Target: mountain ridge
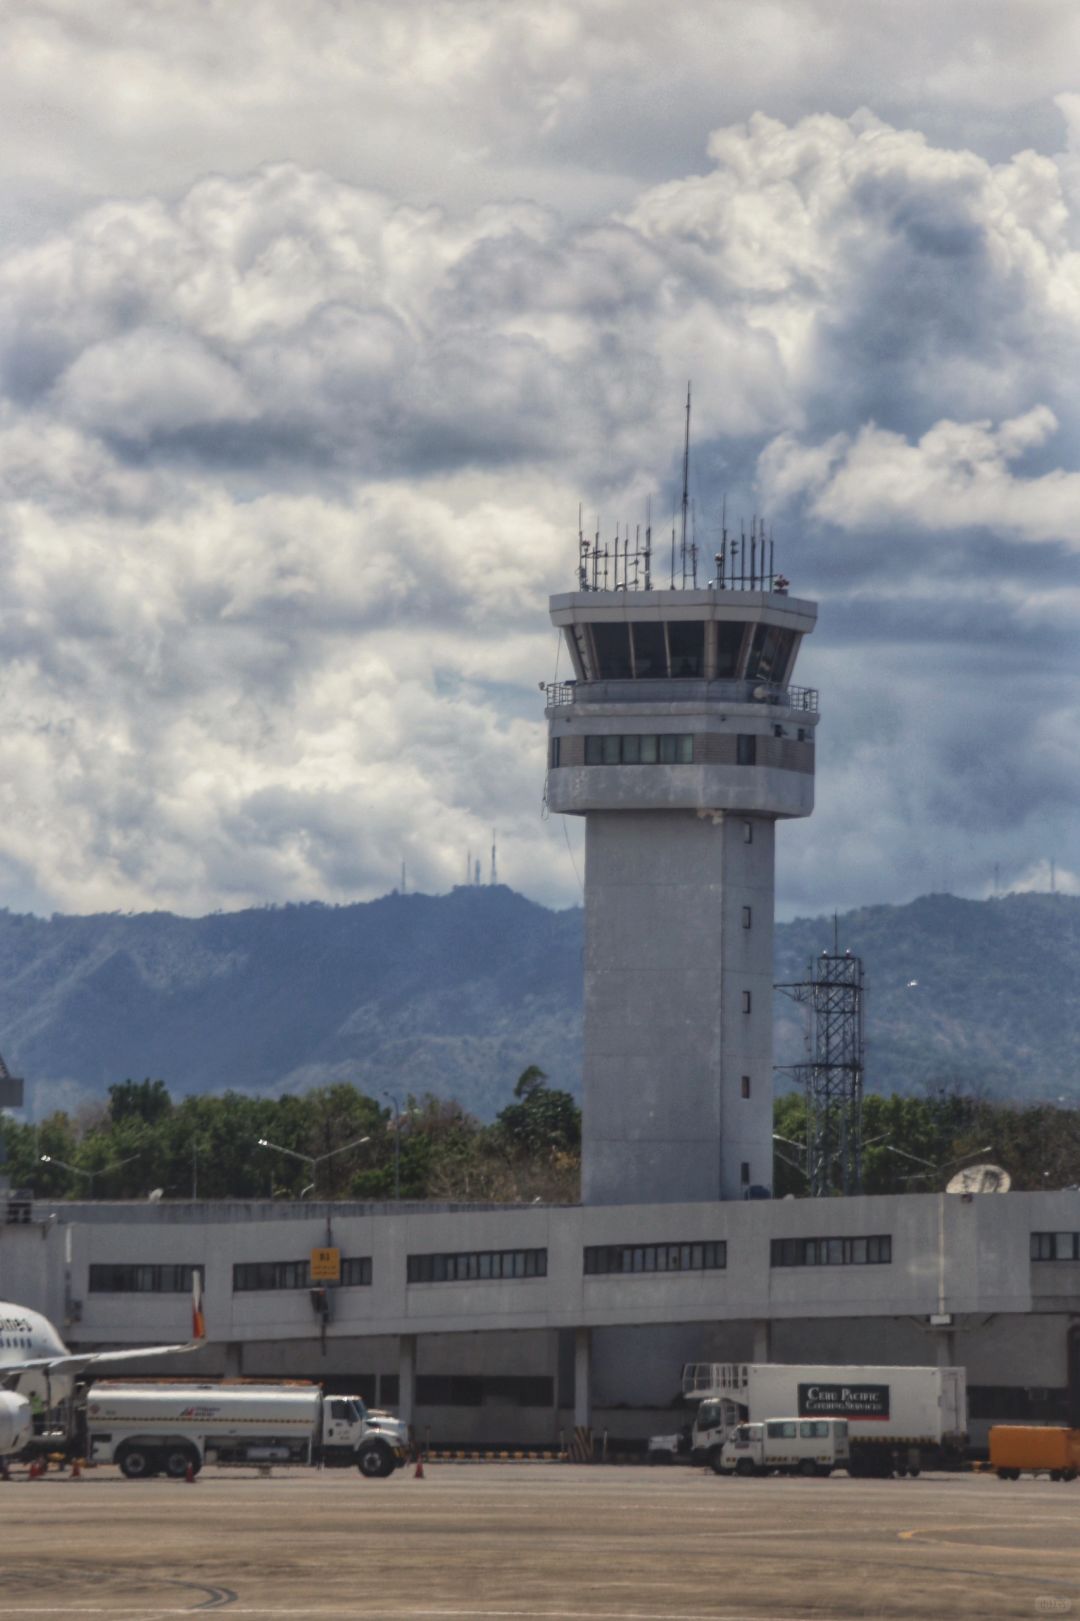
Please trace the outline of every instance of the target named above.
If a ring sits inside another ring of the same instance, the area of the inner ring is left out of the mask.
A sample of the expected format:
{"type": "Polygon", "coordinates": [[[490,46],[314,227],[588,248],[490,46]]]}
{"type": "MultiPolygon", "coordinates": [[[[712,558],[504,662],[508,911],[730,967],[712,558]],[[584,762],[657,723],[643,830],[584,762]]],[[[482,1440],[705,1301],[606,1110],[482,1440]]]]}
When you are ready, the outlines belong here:
{"type": "MultiPolygon", "coordinates": [[[[100,1098],[113,1081],[150,1075],[163,1078],[175,1095],[227,1089],[277,1094],[344,1079],[375,1095],[436,1092],[488,1119],[505,1104],[519,1071],[536,1062],[556,1085],[579,1095],[582,992],[582,909],[553,912],[503,886],[459,887],[444,896],[390,894],[374,901],[335,906],[312,902],[185,918],[166,912],[40,918],[0,911],[0,1049],[13,1072],[25,1075],[34,1115],[100,1098]]],[[[839,944],[862,955],[867,966],[867,1086],[885,1092],[951,1087],[992,1097],[1080,1099],[1076,1057],[1080,1042],[1080,899],[1025,893],[982,902],[930,894],[902,906],[874,905],[845,914],[838,920],[839,944]]],[[[832,919],[798,918],[776,926],[776,979],[785,983],[801,978],[810,959],[833,944],[832,919]]],[[[791,1065],[805,1053],[801,1013],[788,998],[777,996],[777,1062],[791,1065]]]]}

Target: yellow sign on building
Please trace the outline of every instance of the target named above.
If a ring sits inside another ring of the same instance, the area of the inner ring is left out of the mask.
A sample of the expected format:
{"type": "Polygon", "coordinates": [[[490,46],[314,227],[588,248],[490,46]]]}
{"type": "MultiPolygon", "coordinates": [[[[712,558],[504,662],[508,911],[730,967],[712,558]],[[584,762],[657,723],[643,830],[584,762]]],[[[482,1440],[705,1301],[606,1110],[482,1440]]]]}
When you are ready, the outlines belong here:
{"type": "Polygon", "coordinates": [[[340,1248],[325,1247],[312,1249],[310,1258],[311,1278],[313,1282],[340,1282],[341,1260],[340,1248]]]}

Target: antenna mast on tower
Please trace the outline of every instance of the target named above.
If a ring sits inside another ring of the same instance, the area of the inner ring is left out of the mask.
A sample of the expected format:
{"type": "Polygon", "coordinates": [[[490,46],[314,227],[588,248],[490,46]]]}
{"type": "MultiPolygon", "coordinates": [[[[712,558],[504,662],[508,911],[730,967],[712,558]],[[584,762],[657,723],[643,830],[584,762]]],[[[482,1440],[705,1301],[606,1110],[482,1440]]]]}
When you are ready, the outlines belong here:
{"type": "Polygon", "coordinates": [[[687,528],[689,497],[689,452],[691,409],[691,384],[688,380],[685,423],[682,495],[681,524],[681,553],[682,587],[686,587],[687,559],[687,528]]]}
{"type": "Polygon", "coordinates": [[[490,882],[491,886],[496,886],[498,881],[497,874],[497,854],[496,829],[492,828],[492,834],[490,876],[490,882]]]}

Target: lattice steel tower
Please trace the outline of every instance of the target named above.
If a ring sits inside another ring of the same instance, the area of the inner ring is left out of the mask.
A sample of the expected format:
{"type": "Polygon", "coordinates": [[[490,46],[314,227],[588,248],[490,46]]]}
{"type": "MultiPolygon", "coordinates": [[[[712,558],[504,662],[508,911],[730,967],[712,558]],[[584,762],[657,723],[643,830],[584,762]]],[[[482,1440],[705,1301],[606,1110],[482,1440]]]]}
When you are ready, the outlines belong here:
{"type": "Polygon", "coordinates": [[[862,1111],[864,1074],[863,963],[848,950],[841,955],[837,949],[810,962],[806,982],[779,987],[808,1008],[810,1022],[809,1039],[812,1056],[808,1062],[793,1067],[792,1072],[803,1086],[806,1104],[807,1172],[811,1196],[820,1197],[835,1193],[852,1194],[862,1191],[862,1111]]]}
{"type": "Polygon", "coordinates": [[[790,684],[800,642],[816,622],[816,606],[788,595],[788,581],[774,572],[771,540],[755,525],[748,537],[724,538],[707,583],[698,584],[697,548],[685,540],[685,505],[682,543],[658,567],[648,531],[643,545],[626,536],[605,544],[579,536],[578,590],[551,598],[551,619],[563,632],[575,679],[548,688],[549,760],[546,801],[553,811],[584,816],[586,822],[583,1197],[589,1203],[700,1201],[744,1197],[772,1186],[772,979],[775,824],[780,819],[812,812],[817,694],[790,684]]]}

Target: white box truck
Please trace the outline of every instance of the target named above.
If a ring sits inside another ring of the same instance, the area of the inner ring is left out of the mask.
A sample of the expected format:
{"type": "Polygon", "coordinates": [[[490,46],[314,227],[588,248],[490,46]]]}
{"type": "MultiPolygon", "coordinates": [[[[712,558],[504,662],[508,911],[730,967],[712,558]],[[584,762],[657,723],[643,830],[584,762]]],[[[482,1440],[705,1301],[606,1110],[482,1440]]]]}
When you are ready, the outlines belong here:
{"type": "Polygon", "coordinates": [[[683,1395],[698,1403],[692,1436],[692,1459],[720,1470],[723,1445],[737,1424],[785,1418],[840,1418],[848,1421],[850,1442],[849,1474],[863,1476],[916,1475],[925,1467],[958,1468],[967,1445],[966,1373],[958,1367],[898,1367],[855,1365],[748,1364],[691,1363],[683,1367],[683,1395]]]}
{"type": "Polygon", "coordinates": [[[407,1459],[408,1447],[404,1425],[386,1415],[369,1413],[360,1397],[325,1395],[318,1386],[149,1382],[142,1383],[96,1382],[86,1392],[84,1411],[86,1457],[93,1463],[116,1463],[127,1478],[142,1479],[161,1474],[183,1479],[189,1468],[196,1474],[204,1462],[352,1466],[369,1479],[388,1476],[407,1459]]]}

